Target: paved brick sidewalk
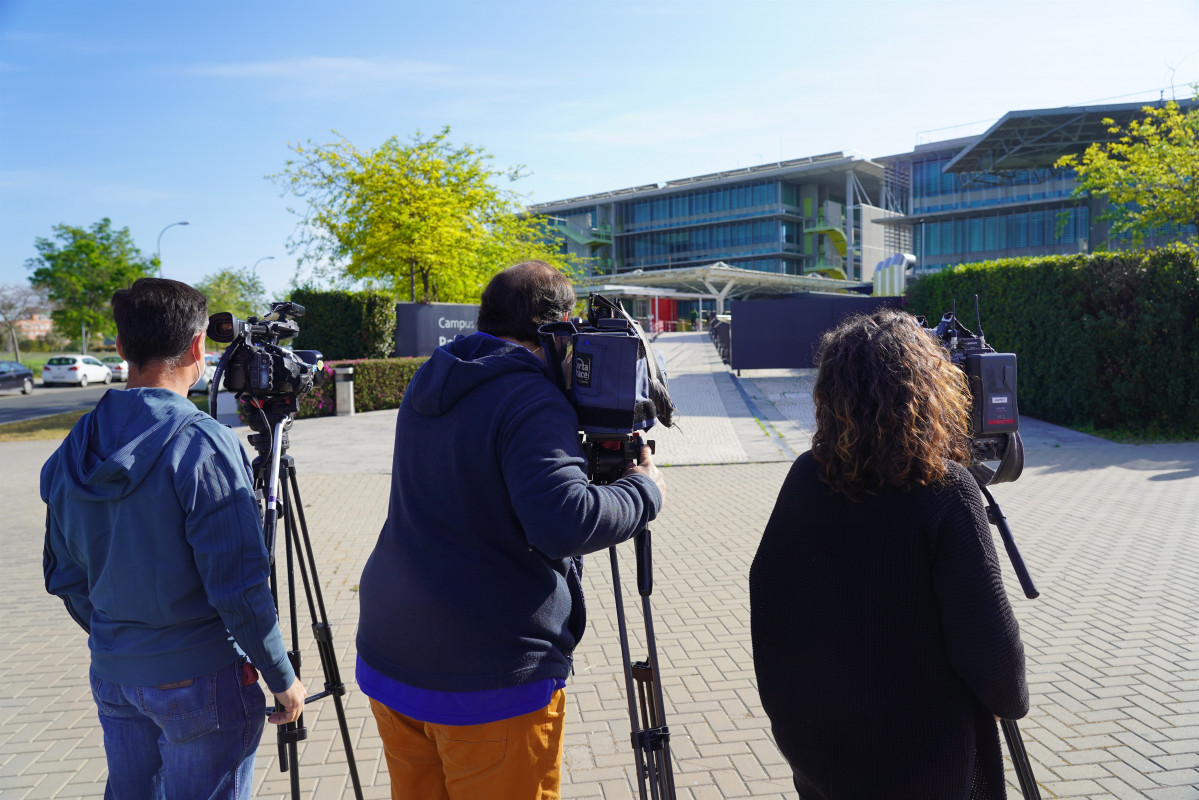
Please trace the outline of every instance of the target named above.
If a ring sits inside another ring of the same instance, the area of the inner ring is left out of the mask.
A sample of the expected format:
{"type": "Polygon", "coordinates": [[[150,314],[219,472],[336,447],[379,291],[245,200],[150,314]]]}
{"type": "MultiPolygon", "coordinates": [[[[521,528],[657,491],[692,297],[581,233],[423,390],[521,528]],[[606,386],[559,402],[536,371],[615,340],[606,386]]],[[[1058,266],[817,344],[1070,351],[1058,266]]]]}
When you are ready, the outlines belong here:
{"type": "MultiPolygon", "coordinates": [[[[1027,472],[1018,482],[994,487],[1043,595],[1035,602],[1023,598],[1007,564],[1004,571],[1028,651],[1033,710],[1021,726],[1044,797],[1101,797],[1199,800],[1199,445],[1118,446],[1029,421],[1027,472]]],[[[810,431],[803,373],[747,373],[737,381],[712,358],[705,337],[677,333],[656,342],[670,360],[672,391],[680,407],[680,431],[653,431],[668,484],[668,505],[653,528],[656,582],[652,600],[680,798],[795,798],[757,699],[749,642],[747,569],[793,452],[805,449],[810,431]],[[764,419],[750,415],[745,396],[764,419]]],[[[7,522],[0,534],[0,598],[10,626],[0,656],[0,798],[94,798],[102,795],[105,766],[99,731],[86,683],[86,638],[42,586],[40,567],[44,510],[37,498],[37,472],[53,443],[0,443],[8,478],[0,487],[7,522]]],[[[377,736],[364,697],[352,686],[357,579],[385,515],[393,412],[297,422],[290,437],[343,679],[349,687],[346,706],[355,755],[368,799],[389,797],[377,736]]],[[[587,560],[590,629],[577,654],[577,674],[569,686],[564,797],[624,799],[636,796],[608,557],[598,553],[587,560]]],[[[333,706],[327,699],[310,706],[300,764],[303,797],[351,797],[333,706]]],[[[260,746],[255,797],[288,797],[288,777],[279,773],[273,729],[260,746]]],[[[629,546],[619,548],[634,659],[645,656],[629,546]]],[[[306,682],[319,685],[316,655],[302,614],[306,682]]]]}

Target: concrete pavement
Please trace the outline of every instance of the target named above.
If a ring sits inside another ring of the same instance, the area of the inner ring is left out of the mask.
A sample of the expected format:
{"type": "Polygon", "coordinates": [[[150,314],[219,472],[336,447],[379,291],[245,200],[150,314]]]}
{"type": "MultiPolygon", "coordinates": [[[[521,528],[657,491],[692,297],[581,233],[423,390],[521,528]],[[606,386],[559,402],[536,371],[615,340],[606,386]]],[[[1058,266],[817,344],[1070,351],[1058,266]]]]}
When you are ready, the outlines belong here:
{"type": "MultiPolygon", "coordinates": [[[[1032,712],[1020,723],[1043,797],[1100,797],[1199,800],[1199,444],[1120,446],[1024,418],[1027,470],[1018,482],[993,488],[1043,595],[1025,600],[1007,563],[1003,569],[1028,652],[1032,712]]],[[[652,431],[667,479],[667,506],[654,526],[655,582],[652,603],[680,798],[795,798],[786,764],[775,748],[755,690],[749,639],[747,570],[792,456],[806,449],[811,435],[811,375],[796,371],[729,373],[703,334],[665,334],[656,343],[667,357],[671,389],[680,409],[678,429],[652,431]]],[[[6,523],[1,534],[0,598],[8,623],[0,664],[0,799],[102,797],[105,765],[100,733],[87,687],[87,641],[56,599],[45,594],[39,572],[44,511],[37,497],[37,471],[56,443],[0,443],[8,479],[0,484],[6,523]]],[[[395,411],[295,422],[290,437],[346,695],[348,724],[366,798],[388,798],[386,772],[366,700],[352,684],[357,579],[385,516],[395,411]]],[[[588,559],[589,630],[576,656],[577,674],[568,687],[564,798],[627,798],[637,796],[608,558],[598,553],[588,559]]],[[[326,699],[310,706],[299,766],[304,797],[351,797],[333,704],[326,699]]],[[[256,797],[289,797],[288,776],[279,772],[273,728],[263,737],[256,774],[256,797]]],[[[645,657],[630,548],[622,547],[620,563],[634,659],[645,657]]],[[[302,615],[306,683],[319,687],[319,663],[302,615]]],[[[1010,797],[1020,796],[1010,771],[1010,797]]]]}

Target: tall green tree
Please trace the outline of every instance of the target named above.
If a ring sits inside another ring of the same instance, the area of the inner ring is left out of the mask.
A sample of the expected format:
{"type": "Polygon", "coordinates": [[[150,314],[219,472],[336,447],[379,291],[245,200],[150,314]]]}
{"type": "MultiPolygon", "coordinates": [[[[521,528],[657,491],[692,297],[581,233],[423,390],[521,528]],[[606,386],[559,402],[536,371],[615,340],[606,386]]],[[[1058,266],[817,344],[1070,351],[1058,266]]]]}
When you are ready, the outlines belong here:
{"type": "MultiPolygon", "coordinates": [[[[209,313],[232,312],[235,317],[243,320],[250,316],[261,316],[267,311],[266,294],[265,288],[260,278],[251,269],[228,267],[204,278],[194,286],[207,298],[209,313]]],[[[215,350],[225,346],[208,339],[206,343],[209,350],[215,350]]]]}
{"type": "Polygon", "coordinates": [[[448,126],[432,137],[424,138],[419,131],[406,143],[393,136],[375,150],[359,150],[343,137],[331,144],[296,144],[283,172],[269,177],[304,203],[302,210],[290,209],[302,219],[288,246],[316,275],[342,284],[363,283],[417,302],[476,302],[491,275],[517,260],[542,259],[570,272],[573,267],[572,258],[561,254],[558,242],[540,218],[525,216],[516,193],[502,185],[520,179],[520,168],[500,170],[489,165],[493,157],[479,146],[452,144],[448,126]]]}
{"type": "Polygon", "coordinates": [[[195,284],[195,288],[206,296],[210,313],[229,311],[239,318],[244,319],[249,316],[260,316],[267,311],[266,292],[262,280],[248,268],[229,267],[207,276],[195,284]]]}
{"type": "Polygon", "coordinates": [[[84,353],[93,334],[115,334],[115,325],[110,304],[112,294],[118,289],[128,286],[138,278],[152,275],[156,272],[157,259],[144,257],[134,244],[127,227],[115,231],[109,218],[104,218],[87,229],[61,224],[55,226],[53,239],[37,238],[34,243],[39,256],[27,260],[26,266],[33,271],[29,281],[36,288],[43,289],[55,307],[52,315],[57,329],[66,332],[80,331],[82,348],[84,353]]]}
{"type": "Polygon", "coordinates": [[[1078,176],[1079,192],[1107,198],[1110,206],[1104,217],[1111,222],[1113,234],[1127,234],[1139,245],[1156,230],[1171,225],[1199,227],[1199,103],[1184,113],[1178,103],[1171,101],[1160,107],[1145,106],[1143,118],[1132,120],[1125,129],[1108,119],[1104,120],[1115,139],[1109,142],[1092,144],[1081,156],[1069,155],[1058,160],[1055,166],[1075,168],[1078,176]]]}

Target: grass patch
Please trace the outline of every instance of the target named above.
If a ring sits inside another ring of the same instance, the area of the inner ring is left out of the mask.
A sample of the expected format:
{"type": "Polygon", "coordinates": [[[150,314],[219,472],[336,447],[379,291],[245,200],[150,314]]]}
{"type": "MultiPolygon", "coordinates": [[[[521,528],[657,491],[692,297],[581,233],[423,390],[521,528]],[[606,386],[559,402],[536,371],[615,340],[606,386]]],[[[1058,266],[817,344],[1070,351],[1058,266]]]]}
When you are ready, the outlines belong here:
{"type": "Polygon", "coordinates": [[[209,397],[207,393],[199,394],[188,395],[188,399],[196,406],[198,410],[209,413],[209,397]]]}
{"type": "Polygon", "coordinates": [[[1162,433],[1155,431],[1120,429],[1098,429],[1090,425],[1072,428],[1079,432],[1107,440],[1115,443],[1136,445],[1145,444],[1164,444],[1190,442],[1196,441],[1196,436],[1162,433]]]}
{"type": "Polygon", "coordinates": [[[74,423],[90,410],[77,410],[29,420],[24,420],[0,425],[0,442],[13,441],[23,441],[64,439],[74,423]]]}

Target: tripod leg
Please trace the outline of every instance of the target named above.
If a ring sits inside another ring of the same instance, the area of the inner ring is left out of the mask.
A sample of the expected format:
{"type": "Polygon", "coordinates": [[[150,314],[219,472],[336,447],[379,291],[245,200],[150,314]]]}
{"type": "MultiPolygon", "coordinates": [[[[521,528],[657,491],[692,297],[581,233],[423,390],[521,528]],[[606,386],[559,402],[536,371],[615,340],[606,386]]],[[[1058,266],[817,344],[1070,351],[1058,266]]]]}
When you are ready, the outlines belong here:
{"type": "Polygon", "coordinates": [[[1041,800],[1039,789],[1032,771],[1031,765],[1017,725],[1016,720],[1000,719],[1001,725],[1023,795],[1026,800],[1041,800]]]}
{"type": "MultiPolygon", "coordinates": [[[[291,639],[291,649],[288,654],[297,678],[301,677],[302,659],[299,641],[298,618],[296,600],[295,570],[296,556],[293,527],[294,523],[288,510],[288,503],[284,497],[283,511],[285,558],[288,588],[288,603],[291,639]]],[[[292,800],[300,800],[300,783],[298,749],[298,742],[307,738],[307,731],[302,713],[296,721],[279,726],[277,737],[279,741],[280,761],[281,770],[289,773],[292,800]]],[[[302,560],[299,565],[303,568],[302,560]]]]}
{"type": "Polygon", "coordinates": [[[642,744],[638,722],[638,715],[633,676],[633,667],[630,656],[621,582],[616,547],[609,548],[619,634],[625,678],[634,753],[638,779],[639,794],[640,800],[647,800],[646,771],[646,764],[643,757],[642,744]]]}
{"type": "Polygon", "coordinates": [[[649,595],[643,597],[643,612],[645,620],[648,654],[649,678],[648,682],[650,706],[647,723],[655,733],[654,747],[652,751],[653,758],[659,762],[657,772],[661,786],[662,796],[666,800],[674,800],[675,792],[671,762],[669,742],[670,738],[669,729],[665,722],[664,698],[657,668],[656,644],[651,612],[649,595]]]}
{"type": "Polygon", "coordinates": [[[317,573],[317,567],[304,514],[293,460],[288,457],[287,471],[288,479],[283,485],[282,493],[285,512],[285,527],[301,555],[299,566],[313,624],[313,631],[323,672],[325,691],[313,698],[331,696],[334,704],[355,798],[361,800],[363,796],[342,699],[345,689],[336,660],[332,631],[327,616],[317,573]]]}
{"type": "Polygon", "coordinates": [[[656,774],[662,797],[666,800],[675,800],[675,791],[671,763],[669,741],[670,735],[665,720],[664,698],[659,677],[655,635],[650,597],[652,593],[652,563],[650,530],[645,529],[635,537],[634,543],[638,570],[638,584],[643,606],[643,614],[646,632],[646,642],[649,655],[646,665],[648,694],[651,704],[647,710],[644,698],[642,703],[646,726],[652,730],[654,738],[651,747],[651,762],[657,761],[657,769],[652,771],[656,774]]]}

